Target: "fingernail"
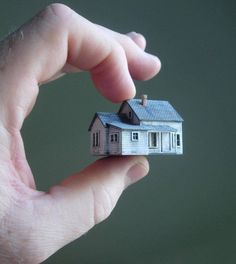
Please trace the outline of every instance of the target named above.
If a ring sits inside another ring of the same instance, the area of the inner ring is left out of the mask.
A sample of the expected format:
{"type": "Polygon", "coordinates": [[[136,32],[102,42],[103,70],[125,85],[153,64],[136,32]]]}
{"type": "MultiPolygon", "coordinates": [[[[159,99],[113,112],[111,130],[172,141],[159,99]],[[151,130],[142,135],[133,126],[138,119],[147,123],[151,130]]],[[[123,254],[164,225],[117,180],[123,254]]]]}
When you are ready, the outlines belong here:
{"type": "Polygon", "coordinates": [[[130,34],[137,35],[139,34],[135,31],[132,31],[127,34],[130,34]]]}
{"type": "Polygon", "coordinates": [[[132,32],[127,33],[127,35],[132,37],[133,36],[141,36],[143,35],[134,31],[130,31],[132,32]]]}
{"type": "Polygon", "coordinates": [[[127,184],[129,185],[138,181],[148,174],[149,168],[149,164],[146,158],[142,157],[141,157],[135,161],[135,162],[130,168],[127,173],[128,180],[127,184]]]}
{"type": "Polygon", "coordinates": [[[145,49],[146,45],[146,41],[145,37],[141,34],[134,31],[131,32],[127,34],[137,45],[137,46],[143,50],[145,49]]]}

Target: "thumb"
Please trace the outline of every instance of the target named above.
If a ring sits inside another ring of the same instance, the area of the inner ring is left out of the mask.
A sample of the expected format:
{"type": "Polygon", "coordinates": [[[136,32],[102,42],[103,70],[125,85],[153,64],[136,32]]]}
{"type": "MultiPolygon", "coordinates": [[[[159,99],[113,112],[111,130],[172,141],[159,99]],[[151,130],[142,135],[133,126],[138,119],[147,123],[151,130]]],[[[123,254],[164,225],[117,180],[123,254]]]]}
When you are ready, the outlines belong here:
{"type": "Polygon", "coordinates": [[[61,243],[60,247],[77,238],[86,232],[96,224],[102,221],[108,217],[115,206],[121,194],[126,187],[144,177],[148,173],[149,167],[148,162],[145,157],[137,156],[128,156],[124,157],[110,157],[98,160],[81,172],[70,177],[59,185],[52,188],[48,194],[51,195],[53,203],[51,214],[53,215],[50,219],[54,218],[53,223],[54,228],[56,222],[60,227],[59,234],[60,232],[61,243]]]}
{"type": "MultiPolygon", "coordinates": [[[[16,257],[26,263],[40,263],[61,248],[84,234],[96,224],[107,218],[115,206],[121,194],[126,187],[142,178],[147,174],[149,167],[147,160],[141,156],[124,156],[122,157],[110,157],[99,160],[89,166],[79,173],[70,177],[58,185],[51,188],[48,193],[33,191],[30,189],[23,189],[21,185],[14,185],[19,191],[19,196],[14,196],[12,206],[6,216],[8,216],[5,227],[5,231],[1,229],[2,235],[7,237],[7,245],[12,245],[16,250],[16,257]],[[31,254],[25,254],[25,252],[31,252],[31,254]],[[9,233],[8,230],[14,230],[9,233]],[[7,235],[3,232],[8,232],[7,235]]],[[[12,252],[12,247],[7,247],[8,252],[4,252],[3,258],[12,252]]],[[[0,253],[2,252],[0,247],[0,253]]]]}

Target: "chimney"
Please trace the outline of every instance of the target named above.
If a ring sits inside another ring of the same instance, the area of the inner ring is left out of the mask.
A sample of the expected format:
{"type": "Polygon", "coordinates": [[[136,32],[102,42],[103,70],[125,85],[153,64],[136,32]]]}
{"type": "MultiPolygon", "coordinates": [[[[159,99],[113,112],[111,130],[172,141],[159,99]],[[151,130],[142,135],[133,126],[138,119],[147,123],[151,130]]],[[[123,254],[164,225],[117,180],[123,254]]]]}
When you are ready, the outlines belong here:
{"type": "Polygon", "coordinates": [[[148,99],[147,95],[142,95],[141,98],[141,102],[142,106],[146,107],[147,103],[147,99],[148,101],[147,97],[148,99]]]}

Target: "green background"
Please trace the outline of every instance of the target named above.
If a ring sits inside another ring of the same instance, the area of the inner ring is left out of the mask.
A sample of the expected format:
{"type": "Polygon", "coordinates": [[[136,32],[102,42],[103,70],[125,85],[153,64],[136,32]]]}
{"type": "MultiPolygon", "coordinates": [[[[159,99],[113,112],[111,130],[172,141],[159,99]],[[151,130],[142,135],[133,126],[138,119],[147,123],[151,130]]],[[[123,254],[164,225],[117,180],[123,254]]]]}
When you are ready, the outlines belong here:
{"type": "MultiPolygon", "coordinates": [[[[155,156],[149,158],[151,169],[148,177],[125,191],[111,217],[79,239],[62,249],[44,263],[61,263],[128,264],[210,263],[236,263],[236,181],[235,148],[236,126],[235,120],[236,108],[235,100],[236,96],[236,5],[235,1],[195,1],[183,0],[177,1],[151,0],[109,1],[73,0],[63,2],[92,21],[124,33],[134,30],[145,35],[148,42],[147,50],[160,56],[163,66],[159,75],[149,82],[137,82],[137,96],[145,92],[153,99],[169,100],[184,118],[184,156],[155,156]]],[[[31,115],[27,118],[22,131],[28,158],[40,190],[45,190],[71,173],[79,170],[94,160],[89,154],[89,143],[87,129],[94,113],[98,111],[115,111],[120,107],[103,99],[94,88],[87,72],[70,75],[42,87],[35,107],[31,115]]],[[[9,1],[1,1],[0,10],[0,33],[2,37],[22,24],[51,1],[9,1]]]]}

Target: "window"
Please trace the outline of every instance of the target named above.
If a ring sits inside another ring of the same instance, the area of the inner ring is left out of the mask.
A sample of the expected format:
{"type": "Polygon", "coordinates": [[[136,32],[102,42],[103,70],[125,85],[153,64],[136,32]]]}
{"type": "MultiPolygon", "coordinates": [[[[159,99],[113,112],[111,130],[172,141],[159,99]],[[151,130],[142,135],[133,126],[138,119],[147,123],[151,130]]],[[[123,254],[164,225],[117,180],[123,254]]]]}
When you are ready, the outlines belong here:
{"type": "Polygon", "coordinates": [[[180,147],[180,134],[177,134],[176,137],[176,143],[177,147],[180,147]]]}
{"type": "Polygon", "coordinates": [[[93,133],[92,137],[93,135],[93,141],[92,139],[93,145],[94,148],[96,143],[95,142],[95,133],[93,133]]]}
{"type": "Polygon", "coordinates": [[[131,119],[132,119],[132,112],[130,110],[128,113],[128,118],[131,119]]]}
{"type": "Polygon", "coordinates": [[[97,143],[94,145],[99,146],[99,132],[96,132],[96,139],[95,143],[97,143]]]}
{"type": "Polygon", "coordinates": [[[100,144],[100,132],[98,131],[94,133],[93,132],[93,137],[92,141],[93,143],[93,147],[98,147],[100,144]]]}
{"type": "Polygon", "coordinates": [[[114,135],[112,133],[110,136],[110,142],[114,142],[114,135]]]}
{"type": "Polygon", "coordinates": [[[155,148],[158,147],[158,133],[154,132],[150,132],[149,135],[149,147],[155,148]]]}
{"type": "Polygon", "coordinates": [[[133,141],[138,141],[139,139],[139,132],[132,132],[131,139],[133,141]]]}
{"type": "Polygon", "coordinates": [[[110,142],[114,143],[112,142],[118,142],[118,133],[114,133],[110,135],[110,142]]]}

